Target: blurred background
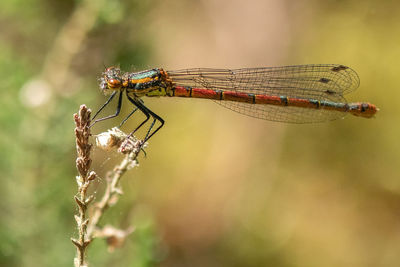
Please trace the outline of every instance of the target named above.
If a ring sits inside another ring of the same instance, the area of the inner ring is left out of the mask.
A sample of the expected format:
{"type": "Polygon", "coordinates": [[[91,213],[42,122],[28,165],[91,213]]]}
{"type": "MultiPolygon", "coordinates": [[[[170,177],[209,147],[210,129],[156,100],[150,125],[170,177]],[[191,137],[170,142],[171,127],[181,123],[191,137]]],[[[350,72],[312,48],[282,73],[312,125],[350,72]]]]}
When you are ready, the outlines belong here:
{"type": "MultiPolygon", "coordinates": [[[[125,176],[122,183],[124,194],[119,203],[108,212],[101,223],[124,228],[134,224],[136,230],[123,247],[109,255],[105,242],[97,239],[89,248],[89,262],[94,266],[397,266],[400,261],[400,141],[399,110],[400,3],[396,1],[357,0],[295,1],[265,0],[203,0],[199,1],[87,0],[3,0],[0,4],[0,177],[0,266],[72,266],[75,250],[69,238],[78,234],[73,215],[76,211],[73,195],[77,192],[73,115],[84,102],[95,112],[106,100],[98,88],[97,80],[105,66],[118,65],[127,72],[161,66],[166,70],[195,67],[234,68],[319,63],[336,63],[352,66],[358,73],[362,82],[359,90],[347,97],[349,101],[364,101],[376,104],[381,110],[373,120],[348,116],[342,120],[320,124],[292,125],[259,120],[241,115],[206,100],[165,98],[144,100],[148,107],[165,119],[166,125],[150,142],[146,157],[140,156],[140,165],[125,176]]],[[[93,189],[101,197],[106,172],[122,159],[118,154],[104,152],[94,148],[92,168],[102,177],[93,189]]],[[[97,124],[92,130],[95,134],[117,125],[132,107],[124,101],[121,118],[97,124]]],[[[145,117],[137,114],[122,130],[132,129],[145,117]]],[[[114,102],[103,114],[110,114],[116,109],[114,102]]]]}

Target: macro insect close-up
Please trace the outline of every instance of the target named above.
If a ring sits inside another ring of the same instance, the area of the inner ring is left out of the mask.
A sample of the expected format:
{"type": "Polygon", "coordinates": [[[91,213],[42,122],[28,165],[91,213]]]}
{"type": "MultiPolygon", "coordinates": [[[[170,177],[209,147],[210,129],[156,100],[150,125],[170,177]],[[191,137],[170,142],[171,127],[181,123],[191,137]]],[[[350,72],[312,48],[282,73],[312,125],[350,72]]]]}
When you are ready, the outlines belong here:
{"type": "Polygon", "coordinates": [[[398,266],[400,261],[400,181],[397,167],[400,163],[399,89],[400,29],[400,2],[369,0],[362,1],[266,0],[169,0],[96,0],[35,1],[1,0],[0,5],[0,50],[1,90],[0,170],[2,185],[0,189],[0,266],[73,266],[77,267],[104,266],[268,266],[285,267],[308,266],[398,266]]]}
{"type": "Polygon", "coordinates": [[[121,110],[124,93],[134,107],[133,111],[121,122],[120,126],[139,109],[147,118],[129,134],[133,134],[151,118],[153,120],[144,138],[144,142],[154,135],[164,124],[164,120],[158,115],[146,107],[141,99],[143,96],[152,97],[181,97],[210,99],[227,108],[242,114],[261,119],[280,122],[299,123],[323,122],[343,118],[346,113],[366,118],[372,118],[378,110],[374,104],[361,102],[355,103],[347,103],[343,95],[353,91],[359,87],[359,78],[355,71],[346,66],[337,64],[306,65],[277,67],[237,69],[230,70],[226,69],[198,68],[173,71],[165,71],[159,68],[137,72],[123,72],[117,67],[111,67],[107,68],[100,79],[100,88],[103,93],[111,96],[93,117],[94,123],[117,117],[121,110]],[[115,114],[95,120],[97,116],[111,101],[118,94],[118,104],[115,114]],[[158,121],[160,125],[153,130],[154,125],[158,121]]]}

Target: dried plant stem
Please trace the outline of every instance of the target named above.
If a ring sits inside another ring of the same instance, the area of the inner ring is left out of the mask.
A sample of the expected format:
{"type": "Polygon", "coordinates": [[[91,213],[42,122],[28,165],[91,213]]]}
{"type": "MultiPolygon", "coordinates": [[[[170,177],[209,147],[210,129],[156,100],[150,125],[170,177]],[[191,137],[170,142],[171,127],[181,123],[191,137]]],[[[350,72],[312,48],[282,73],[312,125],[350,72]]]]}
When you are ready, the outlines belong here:
{"type": "Polygon", "coordinates": [[[106,210],[117,202],[119,197],[123,193],[119,185],[121,178],[125,174],[127,170],[131,169],[137,165],[137,157],[140,151],[141,143],[140,141],[136,141],[134,145],[132,150],[127,154],[121,163],[114,168],[114,170],[107,175],[107,185],[103,196],[101,200],[94,205],[94,209],[88,226],[87,233],[89,237],[95,234],[97,225],[106,210]]]}
{"type": "MultiPolygon", "coordinates": [[[[125,230],[117,229],[111,226],[106,226],[101,229],[97,226],[101,218],[107,209],[118,201],[119,196],[122,194],[119,184],[122,177],[128,170],[138,165],[137,158],[140,151],[144,146],[141,141],[136,140],[134,137],[129,137],[118,129],[114,129],[102,135],[100,139],[100,145],[104,148],[118,148],[118,151],[126,155],[122,162],[114,168],[114,170],[107,175],[107,186],[103,196],[100,201],[93,206],[93,211],[91,215],[87,216],[88,207],[95,196],[88,194],[88,189],[92,181],[96,179],[97,175],[94,171],[89,172],[91,162],[90,153],[92,146],[89,142],[90,132],[89,128],[91,111],[85,105],[81,105],[78,114],[74,114],[77,155],[76,166],[79,174],[76,178],[78,186],[78,194],[74,197],[78,207],[78,215],[74,215],[77,224],[79,235],[78,239],[70,238],[77,249],[77,254],[74,260],[75,267],[87,267],[86,256],[86,249],[95,237],[101,237],[106,239],[108,243],[110,252],[117,247],[121,246],[128,235],[133,232],[134,227],[129,227],[125,230]]],[[[98,137],[95,142],[98,143],[98,137]]]]}
{"type": "Polygon", "coordinates": [[[89,143],[90,129],[89,130],[91,110],[84,105],[81,105],[78,114],[74,114],[74,118],[76,126],[75,130],[77,155],[76,166],[79,174],[76,178],[78,186],[78,193],[74,198],[78,207],[78,215],[75,215],[75,219],[77,224],[79,235],[78,239],[71,238],[71,240],[77,249],[77,254],[74,260],[75,266],[79,267],[88,266],[85,261],[86,253],[86,249],[92,240],[90,236],[87,233],[87,226],[90,220],[86,218],[86,212],[90,203],[93,199],[93,195],[88,195],[87,191],[91,182],[96,178],[96,174],[93,171],[89,173],[91,163],[90,152],[92,145],[89,143]]]}

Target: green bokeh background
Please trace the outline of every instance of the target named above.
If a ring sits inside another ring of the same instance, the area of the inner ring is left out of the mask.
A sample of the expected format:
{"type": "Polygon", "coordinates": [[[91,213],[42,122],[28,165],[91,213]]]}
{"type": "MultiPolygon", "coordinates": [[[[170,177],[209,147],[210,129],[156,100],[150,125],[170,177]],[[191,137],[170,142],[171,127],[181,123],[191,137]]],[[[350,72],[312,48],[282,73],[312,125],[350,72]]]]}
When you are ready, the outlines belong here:
{"type": "MultiPolygon", "coordinates": [[[[356,69],[361,79],[360,89],[347,98],[351,101],[369,101],[381,108],[376,118],[370,120],[349,116],[342,120],[322,124],[290,125],[258,120],[237,114],[205,100],[183,99],[144,99],[147,106],[166,120],[165,126],[150,142],[146,157],[141,156],[139,167],[129,172],[123,180],[124,194],[117,206],[109,210],[101,224],[110,224],[124,228],[134,224],[136,229],[124,246],[110,255],[103,240],[96,240],[90,247],[88,261],[95,266],[397,266],[400,261],[400,162],[399,121],[400,3],[396,1],[353,0],[301,1],[258,0],[144,1],[2,0],[0,4],[0,177],[0,266],[71,266],[75,252],[69,237],[78,235],[73,217],[76,210],[73,197],[77,190],[75,180],[75,151],[72,114],[84,103],[95,111],[105,100],[98,89],[97,79],[106,65],[118,65],[129,71],[157,67],[172,69],[196,67],[215,67],[232,68],[317,63],[341,63],[356,69]]],[[[119,155],[95,149],[93,153],[93,168],[101,177],[94,190],[98,197],[103,193],[105,173],[121,160],[119,155]]],[[[120,123],[119,119],[96,125],[93,133],[98,133],[120,123]]],[[[136,126],[144,116],[138,115],[122,129],[128,131],[136,126]]],[[[124,101],[123,115],[129,113],[130,105],[124,101]]],[[[104,112],[113,113],[115,103],[104,112]]]]}

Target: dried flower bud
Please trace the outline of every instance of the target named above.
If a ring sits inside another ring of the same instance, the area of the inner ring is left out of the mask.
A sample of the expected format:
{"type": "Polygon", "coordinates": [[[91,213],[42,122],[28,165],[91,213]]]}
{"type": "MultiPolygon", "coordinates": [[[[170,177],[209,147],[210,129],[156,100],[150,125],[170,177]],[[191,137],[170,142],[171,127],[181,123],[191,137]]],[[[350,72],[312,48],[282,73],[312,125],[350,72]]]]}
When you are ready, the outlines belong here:
{"type": "Polygon", "coordinates": [[[100,148],[106,151],[110,151],[116,149],[120,153],[126,154],[136,149],[140,146],[140,142],[131,135],[128,139],[128,135],[119,129],[115,127],[111,129],[96,136],[96,145],[100,148]]]}
{"type": "Polygon", "coordinates": [[[96,136],[96,146],[106,151],[110,151],[114,149],[117,149],[126,137],[126,134],[121,131],[117,128],[112,128],[112,129],[102,133],[96,136]]]}

